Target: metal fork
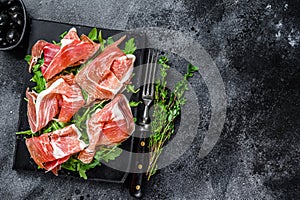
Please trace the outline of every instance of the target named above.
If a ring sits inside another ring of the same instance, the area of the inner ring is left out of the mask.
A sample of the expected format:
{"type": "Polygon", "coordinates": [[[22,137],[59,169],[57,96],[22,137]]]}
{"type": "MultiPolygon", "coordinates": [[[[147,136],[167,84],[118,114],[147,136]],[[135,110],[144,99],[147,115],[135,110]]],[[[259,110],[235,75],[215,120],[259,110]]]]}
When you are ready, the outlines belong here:
{"type": "Polygon", "coordinates": [[[155,53],[154,51],[149,50],[148,55],[146,67],[144,80],[144,84],[142,90],[142,99],[145,105],[143,115],[142,122],[138,123],[140,128],[138,132],[139,136],[138,137],[138,141],[135,146],[137,154],[135,156],[135,161],[133,165],[134,170],[138,170],[134,173],[132,173],[130,190],[130,194],[136,198],[140,198],[143,193],[142,184],[143,186],[143,174],[141,171],[141,169],[147,168],[148,164],[147,163],[149,158],[145,159],[145,151],[146,147],[145,140],[150,131],[150,125],[148,120],[149,118],[149,107],[154,99],[154,87],[155,75],[157,66],[157,62],[159,53],[155,53]]]}
{"type": "Polygon", "coordinates": [[[154,98],[154,86],[155,76],[157,65],[158,55],[158,51],[155,55],[155,52],[150,50],[149,49],[148,55],[146,69],[145,75],[143,88],[142,95],[142,99],[144,103],[145,106],[143,116],[142,123],[145,124],[148,122],[149,116],[149,107],[152,102],[154,98]]]}

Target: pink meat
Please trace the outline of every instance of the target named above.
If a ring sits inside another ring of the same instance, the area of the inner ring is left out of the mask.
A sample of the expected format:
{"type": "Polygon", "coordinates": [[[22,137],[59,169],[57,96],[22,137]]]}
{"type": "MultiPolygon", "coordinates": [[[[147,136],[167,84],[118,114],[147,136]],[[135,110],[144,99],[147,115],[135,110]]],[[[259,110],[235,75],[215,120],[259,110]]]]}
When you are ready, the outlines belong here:
{"type": "Polygon", "coordinates": [[[43,49],[44,57],[44,63],[41,67],[41,70],[43,74],[55,56],[60,49],[60,46],[49,43],[50,44],[46,45],[43,49]]]}
{"type": "Polygon", "coordinates": [[[50,87],[38,94],[34,92],[29,92],[29,90],[26,91],[26,96],[28,100],[28,119],[32,132],[36,132],[45,127],[58,113],[58,121],[63,122],[68,122],[77,111],[83,106],[85,102],[83,97],[79,86],[75,84],[69,84],[62,78],[57,79],[50,87]]]}
{"type": "Polygon", "coordinates": [[[86,36],[82,35],[79,39],[77,32],[75,28],[71,28],[61,41],[62,45],[60,46],[52,44],[42,40],[39,40],[32,48],[32,58],[30,63],[29,72],[33,66],[42,55],[44,53],[45,62],[41,68],[44,77],[47,81],[68,67],[80,65],[89,59],[99,48],[100,44],[95,43],[86,36]]]}
{"type": "Polygon", "coordinates": [[[126,55],[116,46],[124,40],[124,37],[111,45],[105,48],[103,52],[100,54],[91,62],[86,66],[76,75],[75,79],[78,85],[87,92],[88,96],[87,104],[89,104],[96,100],[106,100],[113,99],[115,95],[121,91],[124,87],[125,82],[130,79],[133,70],[133,66],[135,59],[135,55],[126,55]]]}
{"type": "MultiPolygon", "coordinates": [[[[44,127],[59,113],[59,109],[58,104],[59,100],[56,95],[49,92],[48,94],[43,95],[43,98],[39,98],[39,100],[37,99],[38,95],[38,94],[33,91],[31,92],[30,93],[28,88],[26,92],[26,97],[28,100],[27,108],[28,112],[28,121],[32,132],[34,132],[34,133],[38,131],[44,127]]],[[[45,93],[41,93],[39,94],[43,94],[45,93]]]]}
{"type": "Polygon", "coordinates": [[[57,176],[58,176],[58,171],[60,170],[61,166],[61,164],[67,161],[70,157],[71,156],[66,156],[66,157],[52,161],[44,163],[44,169],[46,169],[48,171],[53,171],[51,172],[57,176]]]}
{"type": "Polygon", "coordinates": [[[89,146],[79,154],[78,159],[85,163],[90,163],[95,155],[96,149],[99,146],[112,146],[120,143],[124,141],[134,132],[135,126],[132,115],[130,107],[128,101],[124,95],[118,94],[115,98],[102,109],[97,110],[86,123],[87,125],[87,131],[89,139],[89,146]]]}
{"type": "MultiPolygon", "coordinates": [[[[48,66],[51,61],[58,51],[59,51],[60,47],[60,46],[53,44],[47,42],[43,40],[40,40],[36,42],[32,48],[31,55],[32,55],[29,66],[29,71],[30,73],[33,66],[34,66],[39,58],[41,58],[41,57],[44,52],[44,65],[47,66],[48,66]]],[[[42,67],[42,70],[46,69],[44,68],[46,67],[42,67]]]]}
{"type": "Polygon", "coordinates": [[[70,156],[83,150],[87,145],[80,139],[81,135],[80,131],[73,124],[62,129],[49,133],[43,134],[38,137],[33,137],[26,140],[26,145],[31,157],[35,162],[38,166],[49,171],[53,171],[53,173],[57,175],[57,171],[60,169],[60,165],[68,160],[70,156]]]}

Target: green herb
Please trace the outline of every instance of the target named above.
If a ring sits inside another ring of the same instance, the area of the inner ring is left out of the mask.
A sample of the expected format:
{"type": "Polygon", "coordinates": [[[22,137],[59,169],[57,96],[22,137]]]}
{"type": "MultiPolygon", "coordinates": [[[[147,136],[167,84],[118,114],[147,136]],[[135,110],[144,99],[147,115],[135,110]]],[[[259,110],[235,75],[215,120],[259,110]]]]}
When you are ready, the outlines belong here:
{"type": "MultiPolygon", "coordinates": [[[[46,81],[43,76],[41,70],[41,66],[43,65],[44,61],[44,59],[39,59],[35,65],[34,65],[32,69],[34,70],[32,70],[33,72],[33,77],[29,80],[36,83],[36,86],[32,88],[32,89],[38,93],[39,93],[44,90],[46,89],[46,81]]],[[[27,58],[29,57],[25,58],[25,59],[29,59],[27,58]]]]}
{"type": "Polygon", "coordinates": [[[134,101],[130,101],[129,103],[130,107],[136,107],[143,102],[141,101],[136,102],[134,101]]]}
{"type": "Polygon", "coordinates": [[[61,39],[63,39],[68,33],[68,31],[66,31],[62,33],[59,37],[61,39]]]}
{"type": "Polygon", "coordinates": [[[26,135],[34,135],[34,133],[30,130],[26,130],[28,131],[24,131],[16,132],[17,135],[23,135],[21,134],[26,135]]]}
{"type": "Polygon", "coordinates": [[[168,139],[170,139],[171,135],[174,134],[175,128],[174,121],[177,116],[179,116],[181,110],[181,106],[185,104],[186,100],[184,97],[184,92],[188,90],[188,78],[192,77],[195,72],[198,71],[198,67],[189,64],[187,71],[182,80],[175,84],[175,89],[173,93],[169,93],[166,87],[167,82],[166,79],[168,70],[170,67],[168,64],[168,57],[162,56],[158,61],[161,67],[160,75],[160,79],[156,81],[155,90],[154,108],[153,117],[151,124],[152,133],[149,139],[150,158],[148,167],[147,171],[148,181],[151,176],[155,174],[157,169],[157,161],[163,150],[163,146],[168,139]]]}
{"type": "Polygon", "coordinates": [[[121,155],[122,151],[122,149],[117,146],[119,145],[117,145],[111,148],[107,147],[103,147],[95,154],[94,159],[98,160],[99,161],[103,160],[104,161],[107,163],[112,160],[114,160],[121,155]]]}
{"type": "Polygon", "coordinates": [[[110,45],[114,43],[114,41],[112,37],[108,37],[106,41],[107,45],[110,45]]]}
{"type": "Polygon", "coordinates": [[[102,35],[102,31],[99,31],[98,40],[99,41],[101,46],[100,47],[103,52],[104,48],[105,50],[106,40],[103,39],[102,35]]]}
{"type": "Polygon", "coordinates": [[[107,102],[103,101],[97,104],[96,104],[92,107],[84,108],[86,107],[81,108],[73,117],[72,123],[74,123],[78,129],[82,131],[83,130],[86,128],[85,125],[86,120],[88,120],[94,112],[98,109],[102,109],[104,107],[107,102]]]}
{"type": "Polygon", "coordinates": [[[86,102],[88,98],[88,93],[84,90],[80,91],[82,92],[83,97],[85,101],[86,102]]]}
{"type": "Polygon", "coordinates": [[[31,55],[30,55],[26,55],[24,59],[29,65],[32,57],[31,55]]]}
{"type": "Polygon", "coordinates": [[[135,45],[135,43],[134,38],[132,38],[128,40],[125,44],[125,49],[122,51],[126,54],[133,54],[137,48],[135,45]]]}
{"type": "Polygon", "coordinates": [[[89,38],[94,41],[98,41],[98,32],[96,28],[93,28],[88,35],[89,38]]]}
{"type": "Polygon", "coordinates": [[[100,44],[101,43],[102,45],[103,41],[102,32],[100,29],[98,36],[98,40],[100,44]]]}
{"type": "MultiPolygon", "coordinates": [[[[105,40],[103,39],[102,32],[100,29],[98,33],[98,31],[97,28],[94,28],[89,32],[88,37],[95,42],[99,42],[101,45],[101,50],[104,50],[105,47],[114,43],[114,41],[112,37],[109,37],[105,40]]],[[[130,38],[125,44],[125,49],[122,51],[126,54],[133,54],[137,48],[135,45],[135,43],[134,38],[130,38]]]]}
{"type": "Polygon", "coordinates": [[[62,168],[72,171],[77,171],[82,178],[86,179],[88,178],[86,174],[87,171],[91,169],[97,167],[95,166],[100,166],[102,161],[108,162],[112,160],[114,160],[121,155],[122,151],[122,149],[117,146],[116,146],[108,148],[109,147],[103,147],[98,151],[96,153],[92,162],[88,164],[85,164],[83,163],[74,156],[70,157],[70,159],[66,162],[61,165],[62,168]]]}
{"type": "Polygon", "coordinates": [[[54,40],[52,40],[52,43],[56,45],[61,46],[61,42],[57,42],[54,40]]]}
{"type": "Polygon", "coordinates": [[[57,75],[59,76],[60,75],[66,75],[71,74],[75,75],[81,70],[82,66],[83,65],[77,65],[79,66],[75,66],[69,67],[65,69],[61,72],[57,75]]]}
{"type": "Polygon", "coordinates": [[[59,37],[60,39],[60,42],[56,42],[55,40],[52,40],[52,43],[56,45],[61,46],[62,45],[61,40],[62,39],[66,36],[64,35],[67,35],[68,31],[63,32],[59,37]]]}
{"type": "Polygon", "coordinates": [[[104,108],[104,107],[107,103],[108,102],[104,100],[102,101],[101,102],[94,105],[91,110],[89,114],[90,115],[98,109],[100,109],[104,108]]]}
{"type": "Polygon", "coordinates": [[[54,131],[59,130],[71,124],[69,123],[58,122],[54,120],[50,121],[52,122],[49,122],[47,126],[43,128],[41,132],[44,134],[45,133],[53,132],[54,131]]]}
{"type": "Polygon", "coordinates": [[[97,109],[102,109],[105,105],[108,102],[103,101],[97,104],[96,104],[92,107],[85,108],[85,107],[82,108],[74,115],[72,120],[71,123],[75,124],[76,127],[81,131],[82,135],[82,140],[87,143],[89,142],[88,137],[86,130],[86,122],[97,109]]]}
{"type": "Polygon", "coordinates": [[[35,133],[34,133],[30,130],[23,131],[17,132],[15,133],[18,135],[30,135],[32,137],[40,136],[40,135],[51,132],[61,129],[71,124],[69,123],[58,122],[54,120],[53,120],[49,122],[47,126],[46,126],[41,130],[35,133]]]}
{"type": "Polygon", "coordinates": [[[126,86],[126,91],[129,92],[134,93],[138,93],[140,89],[139,88],[137,89],[134,88],[134,85],[130,85],[130,84],[126,86]]]}

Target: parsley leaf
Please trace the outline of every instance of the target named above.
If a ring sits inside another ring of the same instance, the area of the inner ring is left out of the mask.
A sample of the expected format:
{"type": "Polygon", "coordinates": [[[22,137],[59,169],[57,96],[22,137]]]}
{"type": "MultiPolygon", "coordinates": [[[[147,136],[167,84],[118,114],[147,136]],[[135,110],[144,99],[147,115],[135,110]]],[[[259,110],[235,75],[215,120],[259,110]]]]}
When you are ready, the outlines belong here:
{"type": "Polygon", "coordinates": [[[125,49],[122,51],[126,54],[133,54],[137,48],[135,44],[134,38],[132,38],[128,40],[125,44],[125,49]]]}

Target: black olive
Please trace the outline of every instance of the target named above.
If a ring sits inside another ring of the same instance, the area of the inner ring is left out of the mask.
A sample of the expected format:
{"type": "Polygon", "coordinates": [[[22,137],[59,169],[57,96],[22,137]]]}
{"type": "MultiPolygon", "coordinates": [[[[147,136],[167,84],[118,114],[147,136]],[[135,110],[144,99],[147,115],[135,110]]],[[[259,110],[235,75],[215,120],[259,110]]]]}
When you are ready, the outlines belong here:
{"type": "Polygon", "coordinates": [[[0,44],[3,46],[7,46],[7,42],[5,41],[4,41],[0,44]]]}
{"type": "Polygon", "coordinates": [[[19,18],[23,18],[23,15],[22,14],[18,12],[13,12],[15,13],[11,13],[11,18],[14,19],[19,18]]]}
{"type": "Polygon", "coordinates": [[[19,19],[23,19],[23,15],[22,14],[18,12],[13,12],[15,13],[11,13],[10,15],[13,22],[19,19]]]}
{"type": "Polygon", "coordinates": [[[15,25],[21,27],[22,27],[23,23],[23,18],[22,14],[15,12],[16,13],[12,13],[11,16],[11,20],[14,24],[15,25]]]}
{"type": "Polygon", "coordinates": [[[8,0],[7,2],[7,6],[9,6],[9,7],[13,5],[15,2],[15,0],[8,0]]]}
{"type": "Polygon", "coordinates": [[[0,3],[1,7],[4,7],[8,4],[9,0],[0,0],[0,3]]]}
{"type": "Polygon", "coordinates": [[[15,23],[17,26],[22,27],[23,25],[23,20],[21,19],[17,19],[15,23]]]}
{"type": "Polygon", "coordinates": [[[7,32],[6,39],[8,43],[13,44],[17,43],[20,38],[20,35],[17,30],[13,29],[11,29],[11,30],[7,32]]]}
{"type": "Polygon", "coordinates": [[[7,25],[9,21],[9,16],[7,14],[3,13],[1,13],[0,16],[0,27],[3,27],[7,25]]]}
{"type": "Polygon", "coordinates": [[[0,37],[0,44],[4,43],[2,42],[6,40],[2,37],[0,37]]]}
{"type": "Polygon", "coordinates": [[[8,8],[13,6],[15,2],[18,2],[14,0],[0,0],[0,6],[1,10],[4,10],[8,9],[8,8]]]}
{"type": "Polygon", "coordinates": [[[21,10],[19,6],[15,5],[9,8],[10,13],[11,12],[20,12],[21,10]]]}

